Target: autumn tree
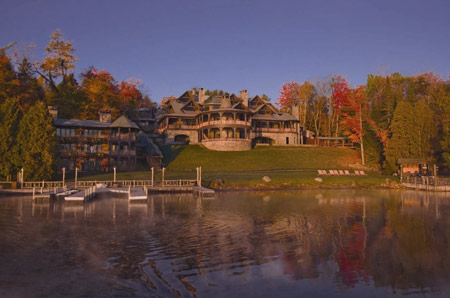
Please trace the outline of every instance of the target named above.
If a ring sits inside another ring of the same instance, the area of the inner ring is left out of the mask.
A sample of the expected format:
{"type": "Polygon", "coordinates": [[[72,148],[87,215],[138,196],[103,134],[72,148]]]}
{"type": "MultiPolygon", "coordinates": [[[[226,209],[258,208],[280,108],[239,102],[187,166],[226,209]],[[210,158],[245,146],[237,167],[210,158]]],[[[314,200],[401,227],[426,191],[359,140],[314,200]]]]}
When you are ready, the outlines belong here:
{"type": "Polygon", "coordinates": [[[330,98],[329,107],[329,129],[330,135],[334,131],[335,136],[339,136],[339,125],[341,110],[343,103],[349,100],[348,98],[350,94],[350,89],[349,85],[347,81],[343,76],[339,75],[335,75],[332,79],[332,94],[330,98]]]}
{"type": "Polygon", "coordinates": [[[120,96],[120,92],[114,77],[108,72],[104,70],[99,72],[96,68],[91,68],[82,74],[81,73],[82,80],[81,87],[84,92],[87,99],[82,109],[82,118],[87,119],[96,119],[100,110],[105,109],[110,110],[112,115],[113,119],[119,117],[123,112],[123,104],[120,96]]]}
{"type": "Polygon", "coordinates": [[[57,88],[54,80],[60,77],[65,81],[67,77],[75,67],[75,62],[79,59],[74,54],[75,50],[71,41],[65,41],[60,30],[57,30],[51,34],[49,43],[46,48],[46,56],[42,62],[35,62],[35,69],[47,82],[51,88],[55,89],[57,88]]]}
{"type": "Polygon", "coordinates": [[[54,173],[56,161],[56,136],[55,129],[53,125],[53,119],[49,113],[47,108],[44,102],[39,101],[28,110],[21,120],[18,136],[18,143],[20,150],[20,163],[24,170],[24,176],[25,180],[48,180],[52,178],[54,173]]]}
{"type": "Polygon", "coordinates": [[[363,121],[367,121],[368,113],[367,99],[365,93],[365,86],[360,86],[353,90],[347,89],[349,90],[344,91],[349,93],[342,97],[342,101],[343,100],[340,104],[340,108],[341,112],[343,128],[345,129],[345,134],[354,142],[360,144],[361,158],[362,163],[364,166],[365,162],[364,147],[364,142],[363,138],[364,134],[363,125],[363,121]]]}
{"type": "Polygon", "coordinates": [[[11,63],[11,59],[6,55],[5,48],[1,48],[0,51],[0,104],[8,98],[13,97],[18,95],[19,81],[13,67],[11,63]]]}
{"type": "MultiPolygon", "coordinates": [[[[282,87],[280,91],[280,95],[277,100],[277,104],[283,109],[286,110],[291,111],[293,106],[298,104],[300,100],[300,89],[301,85],[299,83],[295,82],[291,81],[293,82],[288,82],[282,85],[282,87]]],[[[296,111],[292,113],[296,115],[296,111]]]]}
{"type": "Polygon", "coordinates": [[[145,100],[144,96],[139,88],[140,81],[135,80],[130,80],[126,81],[121,81],[118,85],[119,95],[122,102],[122,110],[131,118],[134,114],[136,109],[144,104],[144,100],[145,100]]]}

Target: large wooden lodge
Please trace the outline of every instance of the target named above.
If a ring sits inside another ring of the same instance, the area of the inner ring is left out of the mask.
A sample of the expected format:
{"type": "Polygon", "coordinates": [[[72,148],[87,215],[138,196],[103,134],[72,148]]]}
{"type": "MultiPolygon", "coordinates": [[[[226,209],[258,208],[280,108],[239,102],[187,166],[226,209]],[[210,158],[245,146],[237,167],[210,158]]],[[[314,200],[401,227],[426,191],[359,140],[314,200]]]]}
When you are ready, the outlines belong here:
{"type": "Polygon", "coordinates": [[[238,97],[234,94],[221,96],[215,95],[205,95],[204,88],[194,89],[184,92],[180,97],[171,99],[163,104],[163,108],[157,117],[158,127],[158,132],[164,136],[164,143],[179,143],[202,144],[208,149],[224,151],[237,151],[250,150],[255,144],[267,144],[285,146],[301,144],[303,131],[299,125],[299,120],[289,113],[281,112],[270,103],[257,96],[249,98],[247,90],[241,91],[238,97]]]}

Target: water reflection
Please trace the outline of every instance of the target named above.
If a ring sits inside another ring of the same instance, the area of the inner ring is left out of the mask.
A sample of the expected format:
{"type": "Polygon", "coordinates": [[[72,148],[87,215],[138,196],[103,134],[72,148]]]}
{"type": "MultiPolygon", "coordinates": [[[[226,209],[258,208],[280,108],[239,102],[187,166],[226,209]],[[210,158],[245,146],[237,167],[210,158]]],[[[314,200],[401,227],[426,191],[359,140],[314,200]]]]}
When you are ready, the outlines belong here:
{"type": "Polygon", "coordinates": [[[444,194],[420,192],[380,191],[335,191],[248,193],[221,193],[214,199],[205,200],[188,194],[154,195],[146,201],[131,202],[119,196],[105,197],[86,204],[42,201],[34,202],[28,197],[0,197],[0,296],[33,296],[37,291],[44,296],[55,294],[67,296],[227,296],[299,296],[361,296],[370,297],[391,296],[396,294],[444,296],[449,295],[450,263],[450,224],[448,217],[450,210],[450,198],[444,194]]]}

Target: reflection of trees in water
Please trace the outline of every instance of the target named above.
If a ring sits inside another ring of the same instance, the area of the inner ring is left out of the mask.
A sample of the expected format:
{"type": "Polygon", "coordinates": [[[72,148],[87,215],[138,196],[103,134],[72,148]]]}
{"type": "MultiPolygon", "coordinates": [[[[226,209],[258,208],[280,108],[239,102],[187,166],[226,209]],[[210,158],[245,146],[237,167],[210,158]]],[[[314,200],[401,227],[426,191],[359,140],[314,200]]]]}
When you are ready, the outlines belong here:
{"type": "MultiPolygon", "coordinates": [[[[342,287],[351,287],[359,283],[368,283],[370,277],[375,286],[404,290],[411,288],[427,290],[435,285],[437,280],[448,280],[450,269],[449,245],[450,231],[450,198],[423,192],[387,192],[376,198],[377,193],[364,195],[359,193],[334,191],[317,194],[270,193],[270,200],[267,194],[222,194],[216,199],[202,200],[188,194],[155,196],[145,202],[130,203],[125,199],[101,200],[82,205],[73,205],[56,203],[48,204],[20,200],[8,201],[8,213],[0,207],[1,216],[16,218],[29,227],[38,222],[44,231],[42,219],[60,221],[59,226],[38,236],[51,248],[56,250],[69,245],[74,251],[61,253],[68,263],[97,270],[105,270],[118,277],[143,282],[157,293],[178,294],[185,291],[196,295],[199,277],[206,278],[209,274],[220,273],[230,276],[252,274],[252,267],[272,262],[281,264],[283,273],[294,279],[312,279],[324,274],[332,275],[342,287]],[[60,236],[55,240],[54,233],[60,236]]],[[[33,237],[31,230],[23,235],[33,237]]]]}

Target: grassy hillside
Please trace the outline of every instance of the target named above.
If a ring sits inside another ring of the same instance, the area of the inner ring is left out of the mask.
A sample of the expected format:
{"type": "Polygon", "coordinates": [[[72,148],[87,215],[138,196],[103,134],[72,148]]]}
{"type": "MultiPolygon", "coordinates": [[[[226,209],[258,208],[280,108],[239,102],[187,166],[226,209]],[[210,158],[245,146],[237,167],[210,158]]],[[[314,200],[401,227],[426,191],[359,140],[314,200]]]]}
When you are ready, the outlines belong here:
{"type": "MultiPolygon", "coordinates": [[[[202,182],[204,186],[215,188],[240,189],[307,188],[365,187],[377,187],[386,184],[387,178],[395,184],[395,178],[380,175],[374,172],[365,177],[355,176],[322,176],[322,182],[316,181],[317,176],[317,169],[351,169],[350,164],[360,163],[357,151],[346,148],[289,147],[259,147],[250,151],[240,152],[221,152],[208,150],[200,146],[167,145],[161,148],[164,154],[164,162],[166,166],[165,179],[196,179],[196,167],[202,166],[202,182]],[[263,181],[263,176],[270,176],[270,181],[263,181]]],[[[119,172],[116,179],[150,179],[150,170],[136,172],[119,172]]],[[[86,177],[81,176],[80,180],[93,180],[112,179],[112,173],[94,175],[86,173],[86,177]]],[[[155,179],[160,180],[162,175],[161,170],[156,170],[155,179]]]]}
{"type": "Polygon", "coordinates": [[[258,147],[250,151],[236,152],[223,152],[208,150],[200,146],[192,145],[187,146],[179,145],[167,145],[162,148],[165,157],[163,161],[166,165],[168,170],[181,170],[194,169],[198,166],[202,167],[203,171],[240,171],[281,170],[318,169],[341,169],[348,168],[348,164],[358,163],[360,160],[356,151],[348,148],[300,147],[258,147]]]}

